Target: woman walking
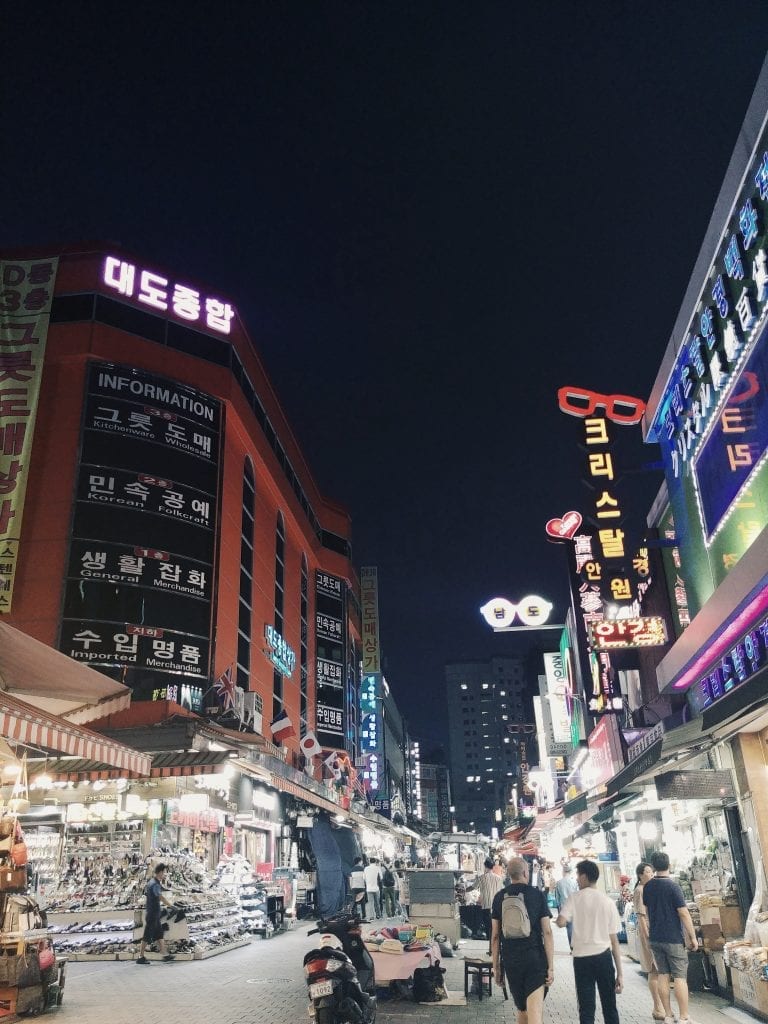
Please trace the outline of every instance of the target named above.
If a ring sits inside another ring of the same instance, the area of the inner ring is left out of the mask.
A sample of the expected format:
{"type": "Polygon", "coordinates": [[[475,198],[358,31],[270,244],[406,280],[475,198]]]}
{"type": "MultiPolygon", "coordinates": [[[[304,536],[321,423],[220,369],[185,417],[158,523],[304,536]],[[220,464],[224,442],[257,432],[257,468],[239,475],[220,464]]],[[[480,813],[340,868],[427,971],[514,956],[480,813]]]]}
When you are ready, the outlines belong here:
{"type": "Polygon", "coordinates": [[[647,913],[643,900],[643,887],[653,877],[654,871],[650,864],[643,862],[636,866],[637,879],[633,894],[633,902],[637,923],[639,955],[641,970],[647,974],[649,988],[653,1002],[652,1016],[654,1021],[663,1021],[665,1017],[664,1008],[660,998],[658,980],[658,972],[655,965],[649,941],[649,929],[647,913]]]}

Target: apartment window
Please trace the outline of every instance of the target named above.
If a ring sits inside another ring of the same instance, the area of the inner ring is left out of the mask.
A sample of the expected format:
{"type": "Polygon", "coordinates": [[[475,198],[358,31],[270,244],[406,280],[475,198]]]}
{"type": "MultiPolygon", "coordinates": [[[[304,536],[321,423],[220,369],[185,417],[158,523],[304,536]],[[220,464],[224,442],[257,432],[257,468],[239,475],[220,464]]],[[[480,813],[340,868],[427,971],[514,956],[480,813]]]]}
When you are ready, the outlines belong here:
{"type": "Polygon", "coordinates": [[[252,632],[253,549],[255,522],[255,484],[253,467],[250,459],[246,457],[243,472],[241,530],[240,577],[239,597],[236,678],[237,685],[246,691],[250,689],[250,659],[252,632]]]}

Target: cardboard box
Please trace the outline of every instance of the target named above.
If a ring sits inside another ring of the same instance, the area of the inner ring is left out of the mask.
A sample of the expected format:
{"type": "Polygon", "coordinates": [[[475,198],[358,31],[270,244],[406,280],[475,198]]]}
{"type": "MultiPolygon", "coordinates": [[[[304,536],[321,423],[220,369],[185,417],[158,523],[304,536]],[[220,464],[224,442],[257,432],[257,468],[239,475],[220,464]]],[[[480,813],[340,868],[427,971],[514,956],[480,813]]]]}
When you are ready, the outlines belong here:
{"type": "Polygon", "coordinates": [[[703,924],[700,929],[703,940],[704,948],[708,950],[718,950],[723,948],[725,942],[719,923],[715,924],[703,924]]]}
{"type": "Polygon", "coordinates": [[[756,987],[758,983],[757,979],[753,976],[737,970],[731,969],[734,997],[739,1002],[745,1004],[749,1008],[757,1006],[757,994],[756,987]]]}
{"type": "Polygon", "coordinates": [[[702,927],[717,924],[719,928],[721,923],[720,914],[720,910],[723,908],[706,906],[700,908],[700,919],[702,927]]]}
{"type": "Polygon", "coordinates": [[[740,908],[733,906],[724,906],[719,908],[719,917],[721,929],[726,938],[737,938],[743,936],[744,932],[744,923],[740,908]]]}

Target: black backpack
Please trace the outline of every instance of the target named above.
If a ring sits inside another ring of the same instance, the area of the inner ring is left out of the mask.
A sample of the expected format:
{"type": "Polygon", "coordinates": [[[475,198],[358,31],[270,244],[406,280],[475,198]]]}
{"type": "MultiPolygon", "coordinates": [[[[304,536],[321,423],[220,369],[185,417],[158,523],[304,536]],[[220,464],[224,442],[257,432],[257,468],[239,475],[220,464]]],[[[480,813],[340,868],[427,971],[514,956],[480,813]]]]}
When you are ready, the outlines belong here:
{"type": "Polygon", "coordinates": [[[383,873],[382,880],[382,885],[386,887],[395,887],[395,876],[389,868],[386,868],[383,873]]]}
{"type": "Polygon", "coordinates": [[[439,959],[433,966],[422,968],[416,968],[413,973],[413,997],[414,1001],[423,1003],[440,1001],[447,998],[443,976],[446,970],[441,968],[439,959]]]}

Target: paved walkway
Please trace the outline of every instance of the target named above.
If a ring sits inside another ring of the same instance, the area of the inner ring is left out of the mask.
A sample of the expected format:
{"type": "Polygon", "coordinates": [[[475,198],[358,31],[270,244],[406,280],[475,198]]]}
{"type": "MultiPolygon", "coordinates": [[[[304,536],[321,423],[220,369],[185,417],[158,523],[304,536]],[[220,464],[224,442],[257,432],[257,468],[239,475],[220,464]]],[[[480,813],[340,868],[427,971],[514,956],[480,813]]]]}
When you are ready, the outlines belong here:
{"type": "MultiPolygon", "coordinates": [[[[302,964],[303,954],[312,947],[313,939],[307,936],[308,925],[298,925],[296,929],[204,961],[138,966],[131,962],[69,963],[64,1002],[59,1011],[44,1018],[62,1024],[266,1024],[298,1024],[310,1021],[302,964]]],[[[505,1001],[494,985],[494,996],[481,1002],[471,995],[468,1006],[419,1005],[403,1001],[380,1001],[377,1020],[382,1024],[510,1024],[515,1018],[513,1003],[505,1001]]],[[[556,960],[555,983],[545,1003],[545,1024],[574,1024],[578,1020],[571,960],[563,933],[556,929],[556,960]]],[[[621,1024],[652,1024],[650,995],[635,963],[625,958],[625,992],[618,998],[621,1024]]],[[[691,1015],[702,1024],[752,1024],[753,1018],[738,1011],[720,1012],[729,1005],[722,999],[698,995],[692,998],[691,1015]]],[[[444,961],[449,991],[463,994],[463,955],[482,955],[486,943],[463,941],[456,958],[444,961]]],[[[603,1024],[599,1009],[597,1024],[603,1024]]]]}

